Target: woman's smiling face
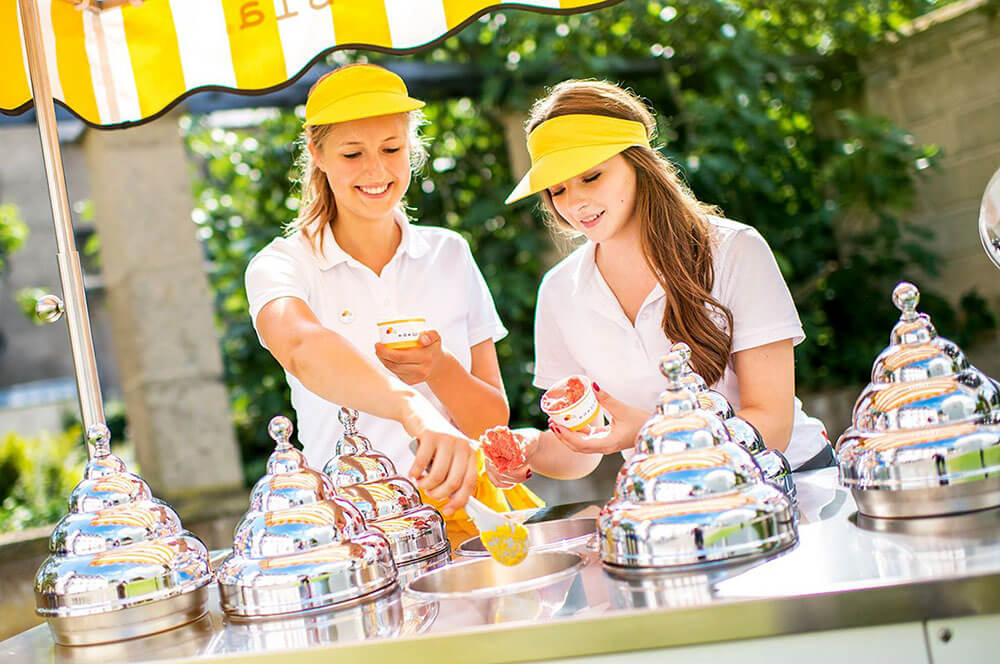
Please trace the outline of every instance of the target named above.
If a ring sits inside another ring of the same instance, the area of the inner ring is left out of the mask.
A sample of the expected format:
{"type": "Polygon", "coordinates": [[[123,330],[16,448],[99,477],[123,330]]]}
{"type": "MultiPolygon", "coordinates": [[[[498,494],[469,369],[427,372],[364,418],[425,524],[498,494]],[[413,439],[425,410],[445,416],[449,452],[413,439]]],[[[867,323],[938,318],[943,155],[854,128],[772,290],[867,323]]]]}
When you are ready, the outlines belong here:
{"type": "Polygon", "coordinates": [[[560,216],[576,230],[584,234],[590,241],[599,242],[612,238],[623,228],[633,222],[636,181],[634,169],[621,153],[577,176],[547,189],[554,207],[560,216]]]}
{"type": "Polygon", "coordinates": [[[325,173],[334,196],[339,214],[346,213],[353,217],[377,221],[390,217],[402,199],[409,185],[411,176],[409,134],[409,117],[405,112],[344,122],[333,125],[320,146],[309,143],[309,149],[315,164],[325,173]]]}

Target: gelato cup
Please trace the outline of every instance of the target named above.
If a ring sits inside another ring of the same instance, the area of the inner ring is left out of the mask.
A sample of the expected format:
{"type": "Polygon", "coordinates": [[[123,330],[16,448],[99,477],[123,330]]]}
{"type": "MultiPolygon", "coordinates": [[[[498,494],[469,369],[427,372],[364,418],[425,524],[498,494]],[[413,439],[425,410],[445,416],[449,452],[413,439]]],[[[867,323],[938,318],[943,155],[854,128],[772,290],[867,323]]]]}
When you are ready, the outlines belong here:
{"type": "Polygon", "coordinates": [[[587,376],[574,375],[566,378],[547,390],[541,397],[540,407],[554,422],[570,430],[590,433],[596,428],[607,426],[609,419],[598,401],[590,380],[587,376]]]}
{"type": "Polygon", "coordinates": [[[419,346],[418,340],[421,333],[427,329],[426,318],[406,318],[395,320],[377,322],[380,343],[390,348],[396,349],[415,348],[419,346]]]}

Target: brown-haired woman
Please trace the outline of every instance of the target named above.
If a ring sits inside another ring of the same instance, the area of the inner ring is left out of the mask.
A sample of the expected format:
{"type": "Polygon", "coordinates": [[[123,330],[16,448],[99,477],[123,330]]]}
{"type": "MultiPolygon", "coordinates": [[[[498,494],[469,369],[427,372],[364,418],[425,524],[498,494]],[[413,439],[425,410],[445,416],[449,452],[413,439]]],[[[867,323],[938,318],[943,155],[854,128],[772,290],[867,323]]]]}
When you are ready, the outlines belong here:
{"type": "MultiPolygon", "coordinates": [[[[555,438],[576,453],[609,453],[630,448],[642,423],[649,417],[666,380],[658,373],[658,361],[676,341],[690,345],[692,367],[731,401],[738,414],[756,426],[768,446],[784,453],[795,470],[831,465],[833,457],[822,422],[805,414],[795,396],[793,345],[805,339],[792,299],[765,239],[752,227],[720,217],[718,210],[697,200],[678,176],[672,164],[651,145],[656,121],[646,105],[631,92],[604,81],[570,80],[556,86],[532,107],[527,129],[533,167],[509,197],[508,203],[540,192],[548,220],[556,232],[585,237],[585,243],[545,274],[539,290],[535,326],[535,386],[546,389],[570,374],[590,376],[599,399],[615,422],[605,437],[582,435],[550,421],[550,431],[532,440],[530,466],[548,475],[558,465],[555,438]]],[[[568,454],[567,463],[577,464],[578,454],[568,454]]]]}

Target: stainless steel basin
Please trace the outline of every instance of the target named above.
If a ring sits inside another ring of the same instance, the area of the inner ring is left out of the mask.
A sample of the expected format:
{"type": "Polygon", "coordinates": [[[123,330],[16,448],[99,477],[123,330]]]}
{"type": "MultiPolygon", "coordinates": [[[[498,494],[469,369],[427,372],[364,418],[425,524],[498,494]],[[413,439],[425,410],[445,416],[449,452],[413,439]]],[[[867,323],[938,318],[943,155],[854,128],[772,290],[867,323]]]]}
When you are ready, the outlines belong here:
{"type": "MultiPolygon", "coordinates": [[[[596,518],[572,518],[526,524],[525,527],[528,531],[532,551],[543,551],[583,544],[587,539],[596,533],[596,518]]],[[[479,537],[477,536],[464,541],[456,550],[457,555],[469,557],[488,557],[489,555],[479,537]]]]}
{"type": "Polygon", "coordinates": [[[494,596],[518,593],[544,586],[554,585],[569,580],[578,573],[584,562],[579,554],[568,552],[533,552],[521,563],[514,566],[504,566],[489,558],[477,559],[441,567],[416,578],[407,586],[407,592],[429,599],[445,599],[494,596]]]}

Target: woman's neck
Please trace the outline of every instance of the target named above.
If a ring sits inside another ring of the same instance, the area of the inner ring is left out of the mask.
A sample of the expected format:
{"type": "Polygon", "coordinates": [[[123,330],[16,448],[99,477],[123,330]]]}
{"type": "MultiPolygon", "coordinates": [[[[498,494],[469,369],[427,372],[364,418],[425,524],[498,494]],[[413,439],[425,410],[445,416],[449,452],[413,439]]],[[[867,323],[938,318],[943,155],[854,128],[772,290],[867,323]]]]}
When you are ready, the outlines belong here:
{"type": "Polygon", "coordinates": [[[378,275],[394,255],[401,241],[402,232],[394,217],[394,213],[382,219],[364,219],[339,212],[332,225],[334,237],[341,249],[378,275]]]}
{"type": "Polygon", "coordinates": [[[648,274],[651,278],[653,275],[642,253],[641,239],[638,220],[626,224],[613,236],[598,243],[595,252],[595,260],[599,269],[603,272],[607,270],[614,273],[625,272],[636,276],[648,274]]]}
{"type": "Polygon", "coordinates": [[[631,223],[626,225],[612,237],[597,244],[595,255],[595,262],[598,269],[615,296],[629,321],[633,323],[644,301],[654,287],[657,281],[643,254],[638,223],[631,223]]]}

